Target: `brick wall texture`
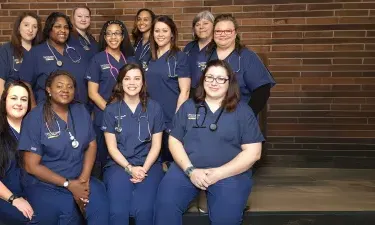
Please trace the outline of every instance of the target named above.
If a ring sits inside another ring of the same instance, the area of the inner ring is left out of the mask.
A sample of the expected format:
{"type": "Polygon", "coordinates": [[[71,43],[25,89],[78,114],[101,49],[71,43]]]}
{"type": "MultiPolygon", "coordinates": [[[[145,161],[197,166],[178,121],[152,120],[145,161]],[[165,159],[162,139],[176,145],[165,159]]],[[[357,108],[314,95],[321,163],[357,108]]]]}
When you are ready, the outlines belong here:
{"type": "Polygon", "coordinates": [[[210,10],[216,15],[222,13],[232,13],[237,19],[240,25],[239,33],[243,43],[259,54],[274,76],[278,84],[273,90],[268,106],[267,132],[268,138],[266,162],[270,165],[293,166],[351,167],[356,168],[375,167],[375,151],[374,147],[375,119],[375,1],[371,0],[231,0],[143,1],[123,1],[91,0],[87,1],[73,0],[0,0],[0,42],[8,42],[12,24],[19,12],[27,10],[36,12],[45,19],[51,11],[60,11],[71,15],[71,8],[80,5],[86,5],[92,9],[92,32],[97,35],[103,23],[107,20],[116,18],[124,21],[130,31],[133,25],[134,16],[137,10],[144,7],[152,9],[156,14],[167,14],[173,18],[179,29],[179,43],[181,47],[191,40],[191,22],[196,13],[205,10],[210,10]]]}

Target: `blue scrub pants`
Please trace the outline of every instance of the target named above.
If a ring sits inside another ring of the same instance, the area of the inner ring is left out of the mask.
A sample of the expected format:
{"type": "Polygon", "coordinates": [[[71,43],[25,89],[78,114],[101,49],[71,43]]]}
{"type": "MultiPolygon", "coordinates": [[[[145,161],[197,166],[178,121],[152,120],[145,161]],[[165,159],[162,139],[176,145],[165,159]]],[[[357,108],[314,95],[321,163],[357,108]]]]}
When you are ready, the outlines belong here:
{"type": "Polygon", "coordinates": [[[101,169],[101,173],[102,173],[102,169],[105,165],[107,161],[108,153],[108,152],[105,140],[104,133],[101,129],[101,126],[94,125],[94,129],[96,134],[97,148],[97,150],[96,163],[99,164],[99,165],[101,169]]]}
{"type": "MultiPolygon", "coordinates": [[[[240,225],[242,222],[243,212],[249,195],[251,191],[252,184],[252,180],[249,173],[243,173],[217,182],[213,185],[209,186],[206,192],[207,196],[209,217],[212,225],[240,225]]],[[[155,216],[154,225],[182,225],[182,214],[186,211],[189,204],[196,196],[200,190],[193,185],[190,180],[176,164],[172,163],[171,166],[161,182],[159,187],[155,204],[155,216]]]]}
{"type": "MultiPolygon", "coordinates": [[[[28,198],[34,210],[35,220],[38,221],[37,225],[50,225],[54,224],[63,225],[83,225],[82,216],[72,195],[69,191],[61,187],[56,187],[41,183],[37,183],[24,188],[28,198]]],[[[85,211],[85,218],[87,222],[87,225],[109,225],[108,201],[104,185],[100,181],[93,177],[90,177],[90,191],[89,202],[86,206],[85,211]]]]}
{"type": "Polygon", "coordinates": [[[133,184],[130,180],[131,176],[125,172],[124,168],[116,164],[105,168],[104,175],[104,182],[106,186],[109,200],[110,222],[111,225],[129,225],[129,217],[134,217],[137,225],[153,225],[154,205],[158,186],[164,175],[161,164],[156,162],[147,173],[148,175],[141,183],[133,184]]]}

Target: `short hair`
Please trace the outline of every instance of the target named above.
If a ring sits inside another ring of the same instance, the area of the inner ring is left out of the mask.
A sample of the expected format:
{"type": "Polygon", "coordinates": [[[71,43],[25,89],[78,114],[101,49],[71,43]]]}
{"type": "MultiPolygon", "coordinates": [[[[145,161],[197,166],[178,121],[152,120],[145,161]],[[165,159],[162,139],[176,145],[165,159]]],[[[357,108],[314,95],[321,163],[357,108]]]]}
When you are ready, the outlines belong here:
{"type": "Polygon", "coordinates": [[[194,18],[192,22],[192,24],[194,40],[198,40],[199,39],[197,35],[195,33],[194,28],[197,22],[198,23],[200,20],[205,19],[209,21],[213,24],[214,24],[214,22],[215,18],[211,12],[206,10],[207,11],[203,11],[197,14],[194,18]]]}
{"type": "Polygon", "coordinates": [[[225,60],[221,60],[217,59],[218,60],[213,60],[208,62],[206,67],[201,77],[200,76],[199,84],[196,91],[194,98],[193,98],[195,103],[203,102],[205,100],[206,94],[204,87],[205,77],[206,74],[209,68],[214,67],[220,67],[224,68],[227,74],[228,78],[229,86],[225,97],[223,101],[221,106],[227,111],[230,112],[234,111],[237,105],[240,100],[240,92],[238,84],[235,73],[233,71],[230,66],[225,60]]]}

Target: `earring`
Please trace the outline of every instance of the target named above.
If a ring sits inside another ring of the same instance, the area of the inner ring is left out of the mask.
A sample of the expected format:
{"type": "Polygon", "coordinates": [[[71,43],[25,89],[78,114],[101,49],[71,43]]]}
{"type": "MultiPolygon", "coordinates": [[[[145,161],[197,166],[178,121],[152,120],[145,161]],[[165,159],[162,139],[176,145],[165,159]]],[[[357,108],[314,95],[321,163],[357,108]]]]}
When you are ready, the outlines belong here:
{"type": "Polygon", "coordinates": [[[50,98],[51,97],[51,93],[49,93],[50,98]]]}

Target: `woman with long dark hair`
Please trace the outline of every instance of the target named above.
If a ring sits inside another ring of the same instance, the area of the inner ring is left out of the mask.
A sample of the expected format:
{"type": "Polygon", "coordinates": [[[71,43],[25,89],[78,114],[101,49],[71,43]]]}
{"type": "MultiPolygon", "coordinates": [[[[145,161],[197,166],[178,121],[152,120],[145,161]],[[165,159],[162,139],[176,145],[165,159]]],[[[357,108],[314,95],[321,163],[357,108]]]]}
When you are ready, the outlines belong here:
{"type": "Polygon", "coordinates": [[[17,81],[10,81],[6,86],[4,92],[1,97],[0,104],[0,223],[11,224],[26,224],[32,219],[34,212],[28,201],[23,198],[24,194],[21,182],[22,167],[21,158],[17,150],[17,146],[23,118],[31,110],[30,95],[27,86],[21,82],[17,81]]]}
{"type": "Polygon", "coordinates": [[[110,156],[111,157],[105,167],[104,178],[110,205],[110,225],[129,225],[129,217],[134,217],[137,225],[151,225],[153,221],[154,203],[158,186],[164,174],[162,168],[159,156],[161,147],[162,135],[164,128],[163,113],[159,104],[147,97],[147,90],[143,71],[138,64],[128,64],[121,69],[109,105],[105,108],[102,127],[110,156]]]}
{"type": "Polygon", "coordinates": [[[251,166],[261,157],[261,144],[264,140],[256,119],[251,109],[247,104],[240,101],[240,93],[235,75],[226,61],[214,60],[209,62],[200,80],[195,97],[185,102],[178,111],[174,119],[173,126],[169,139],[169,147],[174,160],[159,186],[155,210],[155,225],[182,225],[182,215],[186,210],[189,204],[201,190],[206,191],[210,220],[212,225],[241,225],[243,212],[251,190],[252,182],[251,166]]]}
{"type": "Polygon", "coordinates": [[[92,59],[86,73],[86,78],[88,81],[88,94],[90,99],[94,105],[93,109],[94,117],[94,127],[97,137],[97,144],[98,148],[96,160],[97,164],[95,168],[100,170],[105,165],[108,154],[103,134],[100,128],[102,123],[103,111],[115,85],[120,68],[130,62],[134,62],[134,53],[132,48],[127,30],[123,22],[116,20],[110,20],[104,24],[100,33],[99,44],[99,51],[92,59]]]}
{"type": "Polygon", "coordinates": [[[4,87],[6,83],[15,80],[19,80],[19,76],[18,72],[21,66],[25,53],[29,51],[34,46],[38,44],[42,41],[42,25],[41,20],[35,13],[29,12],[22,12],[18,17],[14,23],[10,42],[6,43],[0,47],[0,96],[3,91],[4,87]]]}
{"type": "Polygon", "coordinates": [[[77,85],[75,78],[68,71],[57,71],[51,74],[46,81],[46,100],[31,111],[24,119],[18,149],[24,153],[24,165],[27,173],[25,181],[25,193],[35,212],[35,218],[40,225],[63,224],[79,224],[81,217],[78,208],[83,212],[88,225],[109,225],[108,204],[104,185],[95,178],[91,177],[91,171],[96,157],[96,148],[95,133],[93,129],[91,117],[83,104],[74,102],[74,96],[77,85]]]}

